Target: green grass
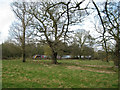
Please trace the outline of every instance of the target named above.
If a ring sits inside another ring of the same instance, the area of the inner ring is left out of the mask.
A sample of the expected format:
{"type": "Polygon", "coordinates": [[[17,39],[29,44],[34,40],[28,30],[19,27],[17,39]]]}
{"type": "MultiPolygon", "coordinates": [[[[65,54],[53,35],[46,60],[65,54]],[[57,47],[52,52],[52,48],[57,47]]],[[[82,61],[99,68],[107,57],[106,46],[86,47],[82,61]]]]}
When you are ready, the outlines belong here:
{"type": "Polygon", "coordinates": [[[99,61],[93,60],[89,61],[75,60],[59,60],[57,61],[61,64],[55,65],[53,63],[52,65],[50,60],[43,60],[39,61],[27,60],[27,62],[23,63],[22,61],[18,60],[8,60],[4,61],[3,59],[2,64],[2,87],[5,88],[118,88],[118,72],[115,72],[113,68],[113,62],[108,63],[106,62],[99,61]]]}

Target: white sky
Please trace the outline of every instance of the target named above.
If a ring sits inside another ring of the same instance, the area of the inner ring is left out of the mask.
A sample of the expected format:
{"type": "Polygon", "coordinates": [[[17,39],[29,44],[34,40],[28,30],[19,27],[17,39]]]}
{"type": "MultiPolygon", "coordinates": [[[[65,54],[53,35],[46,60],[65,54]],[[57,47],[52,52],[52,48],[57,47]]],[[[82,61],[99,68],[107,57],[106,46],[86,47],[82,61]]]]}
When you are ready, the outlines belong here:
{"type": "Polygon", "coordinates": [[[0,0],[0,33],[1,31],[0,38],[0,43],[5,42],[3,41],[7,40],[8,36],[8,31],[11,24],[14,20],[14,15],[11,9],[10,8],[10,2],[13,0],[0,0]]]}
{"type": "MultiPolygon", "coordinates": [[[[0,0],[0,30],[1,34],[0,35],[0,44],[8,39],[8,31],[10,27],[10,26],[15,19],[13,11],[11,10],[10,3],[14,0],[0,0]]],[[[70,28],[75,30],[76,29],[81,29],[90,30],[90,34],[94,35],[92,36],[97,35],[94,30],[93,28],[93,24],[90,23],[90,21],[92,18],[93,17],[89,17],[88,20],[87,19],[85,23],[83,24],[86,24],[81,27],[82,26],[73,26],[70,28]]],[[[100,0],[103,1],[105,0],[100,0]]]]}

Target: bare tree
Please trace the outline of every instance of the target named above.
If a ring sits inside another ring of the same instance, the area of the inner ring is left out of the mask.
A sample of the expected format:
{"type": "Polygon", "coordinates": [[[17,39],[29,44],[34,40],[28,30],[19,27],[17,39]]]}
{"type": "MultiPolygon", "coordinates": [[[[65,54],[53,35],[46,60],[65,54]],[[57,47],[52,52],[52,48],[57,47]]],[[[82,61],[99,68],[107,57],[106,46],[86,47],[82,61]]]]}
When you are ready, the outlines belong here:
{"type": "Polygon", "coordinates": [[[33,10],[28,12],[32,15],[33,15],[36,20],[35,23],[35,27],[39,33],[36,34],[39,36],[43,36],[40,38],[45,38],[45,42],[47,42],[47,43],[51,49],[52,53],[52,57],[54,65],[55,64],[57,64],[57,50],[59,43],[60,41],[61,43],[61,39],[62,41],[64,37],[62,36],[66,35],[66,34],[68,30],[68,24],[66,10],[64,9],[67,9],[66,5],[60,5],[49,8],[52,4],[53,3],[47,2],[41,2],[37,3],[32,3],[31,6],[30,10],[33,10]]]}
{"type": "Polygon", "coordinates": [[[13,2],[11,5],[13,11],[18,21],[18,24],[16,23],[13,24],[13,28],[10,29],[13,30],[9,32],[13,32],[18,38],[22,44],[22,52],[23,62],[25,62],[25,37],[26,29],[30,28],[28,27],[30,24],[31,19],[32,21],[32,16],[28,15],[28,13],[26,11],[27,7],[27,3],[25,2],[13,2]]]}
{"type": "MultiPolygon", "coordinates": [[[[71,4],[70,1],[66,2],[51,2],[53,1],[47,2],[32,2],[29,7],[29,10],[26,12],[28,12],[33,16],[35,20],[34,23],[35,29],[37,29],[37,31],[36,36],[37,34],[40,38],[41,36],[42,41],[46,41],[44,42],[47,43],[51,49],[52,53],[52,59],[54,64],[57,64],[57,56],[59,49],[58,50],[59,46],[59,45],[63,40],[64,42],[68,39],[66,38],[69,38],[68,34],[69,30],[69,25],[73,23],[75,23],[81,19],[80,16],[81,18],[80,14],[82,13],[79,13],[76,9],[84,0],[83,1],[78,3],[77,5],[70,7],[71,4]],[[77,13],[78,18],[75,18],[74,13],[77,13]]],[[[81,10],[80,7],[79,10],[81,10]]]]}
{"type": "Polygon", "coordinates": [[[74,38],[76,42],[79,46],[79,55],[81,59],[81,55],[83,54],[83,52],[85,46],[92,47],[94,43],[94,38],[88,33],[90,32],[83,29],[80,30],[80,31],[76,33],[74,38]]]}
{"type": "Polygon", "coordinates": [[[118,3],[112,2],[108,2],[108,0],[106,0],[106,1],[104,5],[104,10],[101,12],[96,3],[92,0],[92,2],[94,5],[98,13],[98,15],[100,19],[101,23],[103,27],[103,31],[102,35],[103,39],[106,52],[108,53],[107,49],[107,45],[106,40],[107,42],[106,38],[105,33],[108,33],[110,35],[109,38],[110,39],[111,39],[115,40],[116,44],[115,49],[115,55],[116,57],[114,61],[115,65],[118,66],[119,64],[120,59],[119,61],[120,57],[119,59],[120,51],[120,46],[119,48],[120,44],[119,46],[120,42],[120,30],[119,26],[120,28],[119,21],[119,12],[117,11],[119,11],[117,7],[118,5],[119,7],[118,3]],[[104,16],[100,15],[104,13],[104,16]]]}

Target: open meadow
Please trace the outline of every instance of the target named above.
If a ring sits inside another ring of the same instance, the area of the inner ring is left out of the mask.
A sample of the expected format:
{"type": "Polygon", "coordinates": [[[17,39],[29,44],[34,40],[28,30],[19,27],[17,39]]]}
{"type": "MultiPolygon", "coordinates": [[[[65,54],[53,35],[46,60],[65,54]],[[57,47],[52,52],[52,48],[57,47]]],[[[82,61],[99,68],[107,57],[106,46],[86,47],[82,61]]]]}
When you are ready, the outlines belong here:
{"type": "Polygon", "coordinates": [[[113,67],[114,65],[112,61],[109,62],[109,63],[101,61],[93,60],[59,60],[57,61],[61,64],[54,65],[53,63],[52,65],[50,60],[28,60],[24,63],[20,60],[3,60],[2,63],[2,87],[5,88],[118,88],[118,72],[113,67]]]}
{"type": "Polygon", "coordinates": [[[77,89],[82,88],[87,89],[89,88],[93,90],[97,89],[100,90],[104,88],[110,90],[111,88],[115,90],[120,89],[120,77],[118,78],[120,74],[120,22],[120,0],[14,0],[0,0],[0,12],[1,10],[0,19],[0,66],[0,90],[2,85],[3,90],[10,89],[10,90],[22,88],[31,90],[32,89],[40,88],[55,89],[61,88],[70,89],[77,89]],[[119,80],[119,85],[117,84],[119,80]]]}

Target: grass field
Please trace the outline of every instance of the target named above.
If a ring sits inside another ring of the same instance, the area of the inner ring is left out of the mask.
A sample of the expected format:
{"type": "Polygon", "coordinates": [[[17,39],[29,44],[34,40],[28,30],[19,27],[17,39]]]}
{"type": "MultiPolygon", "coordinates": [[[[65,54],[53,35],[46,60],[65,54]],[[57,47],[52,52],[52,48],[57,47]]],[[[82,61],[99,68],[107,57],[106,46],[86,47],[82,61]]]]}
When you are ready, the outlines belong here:
{"type": "Polygon", "coordinates": [[[18,60],[3,60],[2,63],[2,87],[5,88],[118,88],[118,73],[113,67],[113,62],[110,62],[110,63],[94,60],[88,61],[87,59],[86,61],[80,60],[58,60],[59,63],[62,63],[57,65],[51,64],[51,60],[40,60],[42,61],[34,60],[27,60],[27,62],[23,63],[22,61],[18,60]]]}

